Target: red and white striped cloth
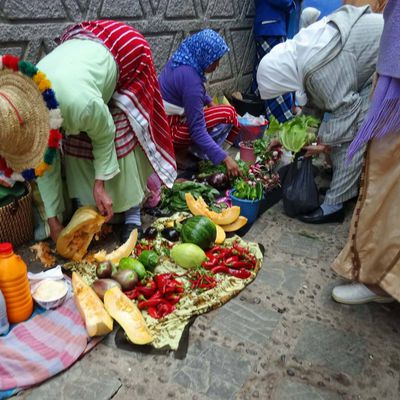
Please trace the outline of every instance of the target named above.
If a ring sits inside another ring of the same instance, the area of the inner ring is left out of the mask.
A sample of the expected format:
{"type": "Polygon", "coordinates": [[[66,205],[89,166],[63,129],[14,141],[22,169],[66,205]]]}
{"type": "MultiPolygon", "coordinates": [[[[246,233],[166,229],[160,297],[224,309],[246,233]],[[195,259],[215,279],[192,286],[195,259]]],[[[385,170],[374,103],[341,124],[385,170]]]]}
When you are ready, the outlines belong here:
{"type": "Polygon", "coordinates": [[[88,349],[88,337],[84,323],[75,304],[74,299],[70,298],[63,303],[59,308],[47,311],[15,326],[7,336],[0,338],[0,398],[4,397],[4,390],[14,390],[11,394],[23,388],[38,384],[46,380],[69,367],[88,349]]]}
{"type": "Polygon", "coordinates": [[[115,106],[125,113],[136,138],[162,182],[171,187],[176,177],[176,164],[171,135],[166,114],[164,109],[158,81],[149,45],[143,36],[133,28],[123,23],[110,20],[101,20],[99,21],[86,21],[70,27],[61,37],[61,42],[75,38],[84,38],[97,41],[105,45],[113,55],[118,68],[118,79],[113,99],[115,106]]]}
{"type": "MultiPolygon", "coordinates": [[[[129,154],[137,145],[138,141],[132,129],[127,116],[123,111],[115,107],[110,107],[110,111],[112,115],[116,129],[115,138],[114,142],[118,160],[129,154]]],[[[92,143],[89,137],[85,132],[77,135],[70,135],[63,138],[62,143],[62,149],[64,154],[76,157],[94,160],[92,143]]]]}
{"type": "MultiPolygon", "coordinates": [[[[204,109],[204,115],[207,131],[211,131],[216,126],[220,124],[232,124],[232,128],[226,140],[231,144],[233,143],[239,132],[239,125],[236,111],[231,105],[217,105],[204,109]]],[[[192,144],[189,127],[184,116],[176,115],[169,115],[168,118],[171,130],[173,141],[174,144],[178,146],[184,146],[192,144]]]]}

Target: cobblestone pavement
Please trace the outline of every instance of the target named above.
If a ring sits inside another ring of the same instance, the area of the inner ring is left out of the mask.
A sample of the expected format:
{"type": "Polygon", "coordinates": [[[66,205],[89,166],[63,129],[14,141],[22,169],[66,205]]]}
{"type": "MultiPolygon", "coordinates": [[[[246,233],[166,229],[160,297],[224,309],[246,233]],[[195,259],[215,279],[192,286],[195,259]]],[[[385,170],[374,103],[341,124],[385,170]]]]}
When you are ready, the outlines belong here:
{"type": "Polygon", "coordinates": [[[345,243],[352,210],[349,206],[345,223],[316,226],[307,225],[284,216],[281,203],[264,213],[244,239],[262,243],[266,250],[263,268],[256,280],[237,297],[220,309],[197,318],[190,330],[188,355],[182,360],[175,359],[173,352],[166,355],[148,355],[116,349],[113,334],[67,371],[35,389],[24,392],[20,397],[27,400],[78,399],[90,400],[155,399],[199,400],[210,399],[338,400],[363,399],[368,400],[399,399],[400,349],[399,335],[400,327],[400,304],[351,306],[340,305],[332,301],[330,294],[332,287],[341,280],[329,269],[331,263],[345,243]]]}

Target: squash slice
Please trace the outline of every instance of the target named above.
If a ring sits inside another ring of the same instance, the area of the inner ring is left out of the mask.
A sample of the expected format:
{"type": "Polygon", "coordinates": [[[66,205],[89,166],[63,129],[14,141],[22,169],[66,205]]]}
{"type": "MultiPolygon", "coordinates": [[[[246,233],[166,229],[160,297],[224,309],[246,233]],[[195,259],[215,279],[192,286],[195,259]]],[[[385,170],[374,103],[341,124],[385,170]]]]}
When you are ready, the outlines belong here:
{"type": "Polygon", "coordinates": [[[226,232],[233,232],[238,230],[244,226],[245,226],[248,220],[246,217],[240,216],[239,217],[236,221],[229,225],[226,225],[222,226],[222,229],[226,232]]]}
{"type": "Polygon", "coordinates": [[[86,329],[90,337],[105,335],[111,332],[113,328],[113,321],[112,319],[105,309],[103,304],[92,288],[86,284],[79,274],[73,271],[72,276],[72,284],[76,305],[85,323],[86,329]]]}
{"type": "Polygon", "coordinates": [[[110,314],[120,325],[124,330],[130,341],[135,344],[142,345],[150,343],[154,340],[149,331],[141,313],[135,304],[117,287],[110,288],[112,289],[107,290],[104,296],[104,302],[106,309],[110,314]]]}
{"type": "Polygon", "coordinates": [[[68,225],[62,230],[57,240],[56,245],[57,253],[66,258],[76,261],[80,261],[85,255],[94,235],[100,231],[105,219],[102,215],[98,213],[94,207],[90,206],[85,206],[78,209],[74,214],[68,225]]]}
{"type": "Polygon", "coordinates": [[[216,224],[217,235],[215,240],[215,244],[223,244],[225,240],[226,236],[224,229],[221,226],[217,225],[216,224]]]}
{"type": "Polygon", "coordinates": [[[109,261],[118,266],[120,260],[125,257],[130,256],[136,245],[137,240],[138,236],[138,232],[136,228],[131,233],[127,241],[122,245],[112,252],[107,254],[105,250],[102,250],[93,255],[97,262],[109,261]]]}
{"type": "Polygon", "coordinates": [[[240,207],[236,206],[231,207],[223,210],[219,213],[210,211],[207,205],[200,195],[199,200],[196,200],[191,193],[185,193],[185,199],[188,207],[191,213],[196,216],[200,215],[205,216],[212,220],[215,224],[220,225],[228,225],[232,223],[237,220],[240,214],[240,207]]]}

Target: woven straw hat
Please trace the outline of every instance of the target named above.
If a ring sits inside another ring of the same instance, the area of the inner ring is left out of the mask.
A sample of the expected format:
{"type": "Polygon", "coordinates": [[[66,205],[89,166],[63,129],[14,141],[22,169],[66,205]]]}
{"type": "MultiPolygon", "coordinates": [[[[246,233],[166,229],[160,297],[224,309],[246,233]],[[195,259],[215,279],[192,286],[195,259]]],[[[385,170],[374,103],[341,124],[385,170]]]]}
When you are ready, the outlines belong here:
{"type": "Polygon", "coordinates": [[[49,125],[49,112],[38,87],[34,81],[27,76],[9,69],[2,69],[0,72],[0,156],[6,160],[8,166],[16,172],[20,172],[26,169],[37,167],[42,160],[48,143],[50,126],[49,125]]]}

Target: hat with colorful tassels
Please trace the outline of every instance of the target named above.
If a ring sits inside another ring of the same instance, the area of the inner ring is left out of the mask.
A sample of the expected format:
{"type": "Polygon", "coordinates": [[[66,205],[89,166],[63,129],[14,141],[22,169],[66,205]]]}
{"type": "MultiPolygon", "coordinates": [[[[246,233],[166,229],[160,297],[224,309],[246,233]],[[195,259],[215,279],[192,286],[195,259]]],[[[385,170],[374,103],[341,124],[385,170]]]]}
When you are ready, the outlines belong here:
{"type": "Polygon", "coordinates": [[[5,176],[15,180],[30,180],[42,175],[53,162],[62,137],[59,129],[62,123],[61,113],[54,92],[51,88],[51,83],[43,72],[39,71],[35,66],[12,55],[2,55],[0,59],[0,170],[5,176]]]}

